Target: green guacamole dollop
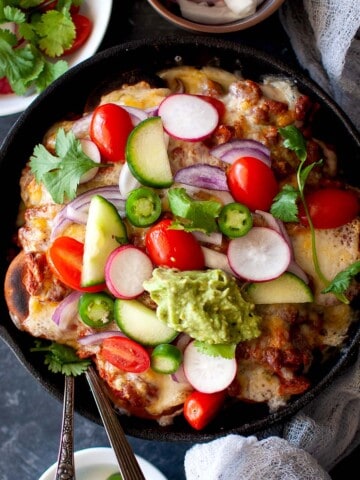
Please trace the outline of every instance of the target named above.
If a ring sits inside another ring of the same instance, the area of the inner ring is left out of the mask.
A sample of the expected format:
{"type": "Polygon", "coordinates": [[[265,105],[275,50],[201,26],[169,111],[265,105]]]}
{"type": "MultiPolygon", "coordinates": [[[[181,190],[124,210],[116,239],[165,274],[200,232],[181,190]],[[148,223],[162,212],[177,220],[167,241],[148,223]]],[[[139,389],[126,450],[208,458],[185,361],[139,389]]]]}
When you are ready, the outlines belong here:
{"type": "Polygon", "coordinates": [[[201,271],[181,271],[169,268],[158,267],[154,270],[151,278],[144,282],[143,286],[149,293],[152,299],[157,305],[157,316],[177,331],[187,333],[194,339],[212,344],[224,344],[237,343],[254,338],[260,335],[259,323],[261,318],[254,313],[254,304],[245,301],[234,278],[219,269],[212,269],[201,271]]]}

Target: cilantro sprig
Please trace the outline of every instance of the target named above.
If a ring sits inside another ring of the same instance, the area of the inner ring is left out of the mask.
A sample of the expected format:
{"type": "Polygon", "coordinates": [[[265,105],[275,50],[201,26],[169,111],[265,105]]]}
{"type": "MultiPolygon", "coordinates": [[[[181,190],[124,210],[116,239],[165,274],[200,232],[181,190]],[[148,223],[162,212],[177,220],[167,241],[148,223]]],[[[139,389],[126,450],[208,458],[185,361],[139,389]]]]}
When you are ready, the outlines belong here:
{"type": "Polygon", "coordinates": [[[55,145],[55,152],[57,156],[52,155],[42,144],[36,145],[30,160],[30,167],[37,181],[43,183],[56,203],[64,203],[65,195],[69,201],[75,198],[77,190],[81,177],[89,170],[95,167],[105,166],[92,161],[82,150],[81,143],[70,130],[67,134],[64,129],[59,129],[57,133],[55,145]]]}
{"type": "Polygon", "coordinates": [[[35,346],[30,350],[33,352],[44,352],[46,353],[44,361],[50,371],[54,373],[61,373],[68,376],[78,376],[85,372],[91,363],[90,359],[80,359],[77,355],[75,350],[69,346],[53,342],[47,342],[39,340],[35,340],[35,346]]]}
{"type": "Polygon", "coordinates": [[[38,9],[49,3],[42,0],[0,0],[0,25],[5,24],[0,30],[0,78],[6,77],[16,95],[25,95],[32,87],[38,94],[68,69],[68,63],[62,59],[53,61],[62,55],[73,43],[76,37],[76,29],[70,13],[71,6],[80,6],[83,0],[59,0],[54,8],[45,11],[38,9]],[[10,31],[5,25],[12,21],[16,26],[17,30],[16,34],[10,31]]]}
{"type": "Polygon", "coordinates": [[[313,261],[316,273],[325,285],[321,293],[332,293],[343,303],[348,304],[349,302],[344,293],[349,286],[351,281],[360,271],[360,262],[356,262],[343,271],[338,273],[334,279],[330,281],[325,277],[320,267],[317,254],[315,230],[313,224],[304,195],[304,191],[307,179],[312,169],[321,164],[322,160],[305,165],[307,157],[307,152],[305,139],[299,129],[292,125],[278,129],[284,140],[284,146],[289,149],[295,152],[300,161],[297,171],[297,188],[286,184],[275,198],[270,210],[273,216],[285,222],[298,222],[298,208],[297,204],[299,197],[302,202],[311,232],[311,240],[313,261]]]}

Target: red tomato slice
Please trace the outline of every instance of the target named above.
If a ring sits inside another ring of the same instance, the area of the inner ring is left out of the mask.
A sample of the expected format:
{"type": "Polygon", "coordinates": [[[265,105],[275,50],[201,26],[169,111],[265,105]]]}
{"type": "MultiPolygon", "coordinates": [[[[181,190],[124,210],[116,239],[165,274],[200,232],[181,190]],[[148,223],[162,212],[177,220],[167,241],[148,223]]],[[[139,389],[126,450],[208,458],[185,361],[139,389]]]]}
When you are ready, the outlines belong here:
{"type": "Polygon", "coordinates": [[[231,192],[236,201],[244,204],[252,211],[258,210],[268,211],[272,203],[273,199],[278,192],[279,188],[273,172],[268,166],[256,158],[252,157],[241,157],[234,162],[229,169],[227,175],[228,184],[231,192]]]}
{"type": "Polygon", "coordinates": [[[190,425],[197,430],[201,430],[213,420],[223,405],[225,398],[225,392],[223,391],[208,394],[196,391],[193,391],[186,399],[184,405],[184,416],[190,425]]]}
{"type": "MultiPolygon", "coordinates": [[[[359,213],[359,199],[357,194],[350,190],[343,190],[336,188],[324,188],[309,193],[305,195],[305,199],[314,228],[323,229],[340,227],[353,220],[359,213]]],[[[304,225],[308,225],[308,221],[302,203],[299,208],[299,220],[304,225]]]]}
{"type": "Polygon", "coordinates": [[[72,19],[74,23],[76,32],[76,36],[74,42],[71,47],[64,51],[63,55],[68,55],[73,53],[79,49],[87,40],[92,30],[92,24],[91,20],[87,17],[77,13],[72,14],[72,19]]]}
{"type": "Polygon", "coordinates": [[[109,103],[97,107],[93,114],[90,129],[90,136],[92,140],[98,147],[105,162],[125,162],[125,150],[127,139],[133,127],[130,115],[125,109],[115,104],[109,103]]]}
{"type": "Polygon", "coordinates": [[[55,239],[55,240],[47,251],[47,257],[49,265],[55,275],[66,285],[72,289],[87,292],[97,292],[105,289],[105,284],[88,287],[81,287],[81,274],[84,246],[84,244],[71,237],[63,236],[55,239]]]}
{"type": "Polygon", "coordinates": [[[13,93],[13,91],[7,78],[6,77],[2,77],[1,79],[0,77],[0,94],[9,94],[13,93]]]}
{"type": "Polygon", "coordinates": [[[173,220],[165,219],[159,222],[150,228],[146,234],[145,243],[151,260],[158,266],[165,266],[182,270],[194,270],[203,269],[205,265],[204,256],[200,245],[196,239],[191,233],[181,230],[177,230],[169,228],[173,220]]]}
{"type": "Polygon", "coordinates": [[[101,355],[110,363],[116,367],[127,372],[137,373],[141,373],[147,370],[150,366],[150,355],[144,347],[132,340],[126,337],[111,337],[105,339],[102,344],[101,355]]]}

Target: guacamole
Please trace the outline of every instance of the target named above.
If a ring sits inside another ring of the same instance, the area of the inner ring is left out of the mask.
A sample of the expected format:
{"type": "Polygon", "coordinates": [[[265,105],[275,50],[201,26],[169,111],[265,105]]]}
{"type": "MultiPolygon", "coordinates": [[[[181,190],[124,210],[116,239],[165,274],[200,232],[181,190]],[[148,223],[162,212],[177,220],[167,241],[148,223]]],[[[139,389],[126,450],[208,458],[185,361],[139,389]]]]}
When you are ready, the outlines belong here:
{"type": "Polygon", "coordinates": [[[236,343],[254,338],[260,335],[259,322],[261,318],[253,313],[254,305],[245,301],[242,297],[238,286],[233,278],[220,269],[212,269],[201,271],[181,271],[162,267],[154,269],[151,279],[145,281],[143,285],[157,305],[157,314],[160,319],[179,332],[184,332],[197,340],[213,344],[224,344],[236,343]]]}

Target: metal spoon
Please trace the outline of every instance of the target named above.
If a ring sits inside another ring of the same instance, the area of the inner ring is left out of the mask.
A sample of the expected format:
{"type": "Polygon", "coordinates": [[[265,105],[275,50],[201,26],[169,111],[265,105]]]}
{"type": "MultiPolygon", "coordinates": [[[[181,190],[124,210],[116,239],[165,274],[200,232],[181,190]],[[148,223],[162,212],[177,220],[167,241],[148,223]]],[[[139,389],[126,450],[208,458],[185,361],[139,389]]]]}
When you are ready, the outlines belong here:
{"type": "Polygon", "coordinates": [[[64,397],[63,406],[63,412],[61,434],[55,480],[76,480],[74,461],[74,388],[75,380],[73,376],[65,375],[64,397]]]}
{"type": "Polygon", "coordinates": [[[141,470],[131,446],[128,441],[124,432],[121,426],[117,415],[106,392],[104,385],[93,366],[89,366],[85,374],[93,394],[108,437],[111,445],[115,453],[123,480],[146,480],[141,470]]]}

